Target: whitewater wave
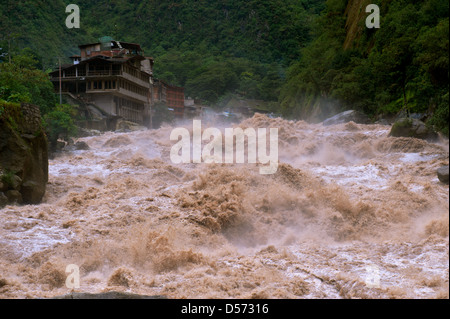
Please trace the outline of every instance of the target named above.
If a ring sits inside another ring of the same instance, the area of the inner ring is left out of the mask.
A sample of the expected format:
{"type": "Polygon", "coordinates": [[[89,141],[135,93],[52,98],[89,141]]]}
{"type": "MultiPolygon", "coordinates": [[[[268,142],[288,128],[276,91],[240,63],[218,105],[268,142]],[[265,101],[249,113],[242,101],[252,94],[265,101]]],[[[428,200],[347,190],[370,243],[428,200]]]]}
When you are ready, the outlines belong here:
{"type": "Polygon", "coordinates": [[[389,126],[348,123],[331,126],[271,118],[258,114],[238,125],[242,128],[279,128],[280,165],[275,175],[260,175],[257,164],[173,164],[170,160],[170,125],[160,129],[121,133],[110,132],[80,139],[89,145],[90,150],[66,152],[50,161],[48,189],[42,205],[8,206],[0,210],[0,298],[51,297],[68,293],[65,283],[67,265],[76,264],[81,268],[80,291],[94,293],[115,290],[177,298],[448,298],[448,284],[449,188],[437,180],[436,169],[448,163],[448,141],[432,143],[412,138],[389,138],[389,126]],[[375,277],[377,285],[370,285],[375,277]]]}

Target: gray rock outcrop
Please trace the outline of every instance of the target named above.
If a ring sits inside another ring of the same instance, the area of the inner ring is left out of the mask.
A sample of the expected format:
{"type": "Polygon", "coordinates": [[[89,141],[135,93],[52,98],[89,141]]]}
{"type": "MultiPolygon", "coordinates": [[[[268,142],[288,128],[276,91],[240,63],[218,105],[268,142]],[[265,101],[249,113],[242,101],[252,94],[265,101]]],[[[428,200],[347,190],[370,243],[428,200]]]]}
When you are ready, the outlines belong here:
{"type": "Polygon", "coordinates": [[[430,128],[423,122],[417,119],[408,118],[404,118],[395,122],[392,127],[390,132],[390,136],[397,137],[410,137],[428,140],[436,140],[439,135],[430,128]]]}
{"type": "Polygon", "coordinates": [[[36,204],[40,202],[45,193],[46,187],[48,180],[48,147],[47,140],[43,127],[42,129],[39,107],[31,104],[6,104],[0,118],[0,180],[2,184],[2,191],[9,200],[9,202],[22,202],[26,204],[36,204]]]}
{"type": "Polygon", "coordinates": [[[437,171],[437,174],[438,178],[442,183],[449,184],[449,166],[442,166],[444,167],[440,167],[437,171]]]}
{"type": "Polygon", "coordinates": [[[77,141],[79,142],[76,142],[74,146],[76,150],[89,150],[90,148],[88,144],[86,142],[82,141],[77,141]]]}

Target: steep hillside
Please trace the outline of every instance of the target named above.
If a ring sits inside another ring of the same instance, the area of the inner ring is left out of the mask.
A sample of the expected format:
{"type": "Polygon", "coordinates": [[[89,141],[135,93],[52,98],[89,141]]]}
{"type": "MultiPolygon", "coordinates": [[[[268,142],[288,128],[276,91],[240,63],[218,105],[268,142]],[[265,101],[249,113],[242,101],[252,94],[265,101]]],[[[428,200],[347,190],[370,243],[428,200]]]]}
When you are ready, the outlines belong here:
{"type": "Polygon", "coordinates": [[[188,95],[214,102],[228,93],[238,93],[248,97],[277,101],[279,88],[284,78],[284,70],[291,62],[300,59],[300,49],[311,41],[310,25],[313,19],[324,7],[324,0],[317,1],[305,0],[266,0],[262,1],[232,0],[220,1],[202,0],[150,1],[139,2],[128,0],[82,0],[76,2],[80,9],[81,29],[66,29],[65,24],[65,6],[73,1],[67,0],[15,1],[7,0],[0,3],[1,21],[0,52],[16,54],[24,47],[30,47],[37,54],[43,69],[55,67],[58,57],[65,57],[78,52],[77,44],[94,41],[105,35],[124,41],[140,43],[147,54],[156,58],[156,75],[177,85],[186,86],[188,95]]]}
{"type": "Polygon", "coordinates": [[[378,30],[365,28],[365,20],[368,14],[364,12],[368,1],[364,0],[328,0],[326,10],[317,21],[314,30],[316,35],[314,41],[302,50],[302,58],[289,69],[287,82],[283,87],[280,99],[284,114],[300,118],[313,118],[319,120],[338,110],[351,108],[361,110],[374,117],[395,114],[400,111],[421,113],[429,119],[429,123],[448,134],[448,102],[449,78],[448,74],[449,30],[449,2],[444,0],[408,1],[401,0],[383,1],[370,1],[379,4],[381,11],[381,26],[378,30]]]}
{"type": "Polygon", "coordinates": [[[86,41],[88,38],[85,28],[77,29],[68,29],[65,24],[66,16],[65,10],[67,1],[59,0],[41,0],[37,1],[23,0],[16,1],[10,0],[2,0],[0,3],[0,47],[3,53],[11,52],[11,56],[17,55],[23,49],[27,47],[31,48],[35,53],[41,63],[40,67],[44,69],[55,66],[59,57],[63,58],[77,52],[77,44],[86,41]]]}
{"type": "Polygon", "coordinates": [[[445,0],[392,0],[388,1],[348,0],[225,0],[221,1],[201,0],[144,1],[118,0],[81,0],[77,2],[81,11],[81,29],[69,29],[65,28],[65,6],[73,1],[67,0],[14,1],[5,0],[0,3],[0,60],[8,59],[7,53],[18,54],[24,47],[30,47],[39,58],[41,70],[56,66],[58,57],[66,57],[78,51],[78,44],[97,40],[100,36],[109,35],[120,40],[141,43],[147,55],[155,57],[155,75],[176,85],[185,86],[187,96],[204,99],[212,104],[225,105],[236,94],[245,97],[270,101],[274,111],[282,111],[285,116],[319,120],[343,109],[357,109],[375,118],[404,111],[424,114],[433,125],[447,133],[449,86],[448,56],[449,48],[449,2],[445,0]],[[381,29],[367,29],[365,7],[370,3],[379,4],[381,11],[381,29]]]}

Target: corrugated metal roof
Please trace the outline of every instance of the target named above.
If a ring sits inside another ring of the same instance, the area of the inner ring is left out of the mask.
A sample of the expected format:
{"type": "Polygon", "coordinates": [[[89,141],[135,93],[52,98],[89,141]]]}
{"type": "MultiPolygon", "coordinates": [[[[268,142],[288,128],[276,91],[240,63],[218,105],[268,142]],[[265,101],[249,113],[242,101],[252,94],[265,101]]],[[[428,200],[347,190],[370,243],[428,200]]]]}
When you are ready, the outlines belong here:
{"type": "MultiPolygon", "coordinates": [[[[125,48],[128,46],[129,47],[136,47],[140,50],[138,51],[142,51],[142,49],[140,45],[136,43],[132,43],[119,41],[114,41],[114,40],[110,42],[116,42],[120,43],[121,46],[125,48]]],[[[79,45],[80,50],[82,48],[84,48],[90,46],[101,45],[101,42],[95,42],[97,43],[92,43],[79,45]]]]}

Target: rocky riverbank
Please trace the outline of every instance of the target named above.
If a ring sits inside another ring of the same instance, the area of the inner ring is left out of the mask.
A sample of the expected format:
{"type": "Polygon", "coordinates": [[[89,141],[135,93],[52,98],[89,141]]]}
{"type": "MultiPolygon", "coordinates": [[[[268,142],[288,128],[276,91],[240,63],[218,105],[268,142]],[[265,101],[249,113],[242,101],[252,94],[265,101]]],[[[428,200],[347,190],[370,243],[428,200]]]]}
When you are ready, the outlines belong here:
{"type": "Polygon", "coordinates": [[[38,204],[44,196],[48,179],[48,145],[46,136],[41,123],[41,119],[39,107],[31,104],[24,104],[5,103],[1,105],[0,120],[0,206],[10,203],[38,204]]]}

